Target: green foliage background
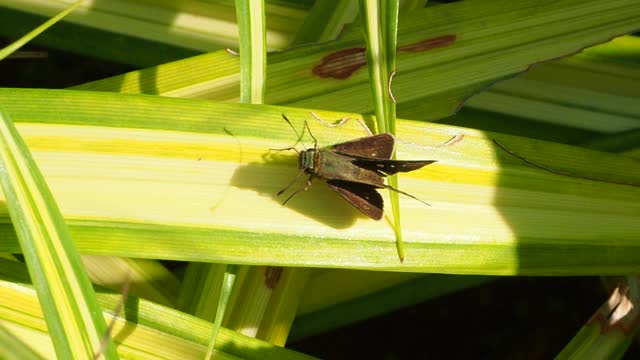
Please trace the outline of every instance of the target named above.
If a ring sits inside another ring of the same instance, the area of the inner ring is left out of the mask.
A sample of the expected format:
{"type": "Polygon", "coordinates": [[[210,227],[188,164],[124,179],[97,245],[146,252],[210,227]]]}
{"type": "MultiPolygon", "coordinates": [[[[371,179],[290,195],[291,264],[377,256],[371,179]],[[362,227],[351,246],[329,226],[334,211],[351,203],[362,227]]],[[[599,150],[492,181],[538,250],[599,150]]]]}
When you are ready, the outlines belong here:
{"type": "MultiPolygon", "coordinates": [[[[123,357],[203,358],[217,318],[223,326],[215,338],[216,356],[229,358],[304,358],[308,356],[279,347],[285,345],[296,315],[296,339],[493,280],[489,275],[636,275],[640,269],[640,39],[627,34],[640,29],[640,10],[632,1],[463,1],[448,4],[402,1],[396,11],[383,3],[266,1],[263,12],[250,7],[250,2],[237,1],[246,11],[236,11],[233,1],[153,2],[145,0],[81,4],[66,19],[35,38],[35,43],[129,65],[139,70],[84,84],[75,84],[69,90],[20,89],[8,82],[0,90],[0,107],[5,125],[3,188],[7,208],[0,216],[0,347],[26,353],[19,356],[65,357],[64,355],[100,353],[111,358],[119,356],[98,344],[105,333],[103,324],[73,324],[56,330],[49,315],[64,307],[78,309],[68,319],[79,319],[84,308],[70,300],[79,298],[73,278],[87,277],[97,286],[97,304],[109,313],[118,307],[122,287],[130,287],[123,312],[118,313],[112,333],[118,354],[123,357]],[[319,182],[284,208],[274,194],[296,174],[294,156],[268,150],[290,146],[294,135],[280,117],[283,112],[299,127],[307,120],[320,144],[332,144],[364,135],[355,120],[337,129],[323,126],[309,114],[314,112],[327,121],[348,117],[364,121],[371,128],[396,132],[398,159],[436,159],[438,162],[420,171],[399,178],[399,187],[433,205],[427,208],[410,199],[400,199],[392,217],[376,223],[359,215],[319,182]],[[240,264],[224,318],[216,317],[220,285],[229,269],[224,264],[240,264]],[[536,163],[573,175],[561,176],[524,162],[498,148],[494,139],[536,163]],[[404,239],[406,259],[402,264],[395,247],[400,232],[404,239]],[[84,267],[64,265],[77,249],[84,267]],[[46,256],[30,261],[40,243],[46,256]],[[383,60],[364,49],[379,47],[383,60]],[[479,276],[420,275],[425,273],[480,275],[479,276]],[[237,33],[236,15],[246,28],[237,33]],[[42,292],[53,293],[49,306],[42,292]],[[22,233],[15,224],[29,224],[22,233]],[[242,49],[239,57],[227,48],[242,49]]],[[[71,4],[64,1],[0,1],[0,35],[15,40],[71,4]]],[[[587,324],[559,357],[571,357],[587,353],[596,359],[622,354],[637,332],[637,324],[624,333],[612,331],[604,321],[587,324]]],[[[624,278],[631,301],[638,298],[637,277],[624,278]]],[[[77,284],[78,293],[91,297],[92,288],[77,284]]],[[[638,310],[620,320],[634,325],[638,310]]]]}

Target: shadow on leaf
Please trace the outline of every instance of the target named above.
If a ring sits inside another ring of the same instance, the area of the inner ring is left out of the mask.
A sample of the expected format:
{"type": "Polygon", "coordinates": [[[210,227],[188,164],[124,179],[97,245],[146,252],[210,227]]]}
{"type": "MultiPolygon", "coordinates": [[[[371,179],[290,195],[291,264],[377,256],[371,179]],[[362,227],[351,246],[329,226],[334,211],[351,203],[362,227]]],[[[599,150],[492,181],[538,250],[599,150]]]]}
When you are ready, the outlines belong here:
{"type": "MultiPolygon", "coordinates": [[[[231,185],[243,189],[251,189],[263,196],[270,196],[274,201],[274,205],[281,206],[282,202],[294,191],[304,188],[308,175],[304,174],[281,196],[277,196],[278,191],[285,187],[298,173],[296,154],[288,155],[270,152],[263,155],[264,162],[247,164],[240,167],[235,171],[231,180],[231,185]]],[[[326,225],[338,229],[348,228],[353,225],[356,219],[365,216],[340,197],[337,193],[330,190],[322,179],[314,179],[308,191],[302,191],[289,200],[285,206],[326,225]]]]}

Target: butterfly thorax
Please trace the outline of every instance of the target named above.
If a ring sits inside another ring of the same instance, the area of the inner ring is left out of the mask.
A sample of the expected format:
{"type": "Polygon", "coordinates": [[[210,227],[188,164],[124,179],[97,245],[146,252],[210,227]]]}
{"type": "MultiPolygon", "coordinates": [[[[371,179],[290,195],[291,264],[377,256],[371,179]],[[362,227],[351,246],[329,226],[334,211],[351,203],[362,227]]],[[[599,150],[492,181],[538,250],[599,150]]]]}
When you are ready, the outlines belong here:
{"type": "Polygon", "coordinates": [[[317,171],[317,163],[318,153],[317,149],[308,149],[299,153],[298,164],[300,169],[304,169],[306,173],[311,174],[315,174],[317,171]]]}

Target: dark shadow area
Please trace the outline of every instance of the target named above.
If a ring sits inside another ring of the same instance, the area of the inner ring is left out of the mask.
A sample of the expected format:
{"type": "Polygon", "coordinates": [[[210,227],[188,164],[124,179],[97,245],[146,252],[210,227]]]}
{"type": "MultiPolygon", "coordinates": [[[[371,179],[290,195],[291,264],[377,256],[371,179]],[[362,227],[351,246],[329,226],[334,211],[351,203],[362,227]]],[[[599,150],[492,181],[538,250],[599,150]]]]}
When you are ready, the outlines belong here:
{"type": "MultiPolygon", "coordinates": [[[[616,268],[637,268],[640,257],[640,246],[630,242],[613,217],[607,217],[607,209],[593,209],[583,212],[578,208],[540,208],[540,204],[566,195],[569,200],[572,196],[584,197],[585,201],[600,199],[621,200],[620,195],[611,196],[600,191],[599,186],[608,185],[620,187],[632,199],[639,195],[637,185],[629,185],[629,179],[613,171],[609,173],[589,167],[592,163],[602,167],[607,166],[589,160],[584,168],[576,171],[563,168],[563,161],[574,154],[570,148],[558,147],[554,153],[546,154],[544,158],[531,151],[525,156],[517,139],[500,140],[501,135],[487,134],[494,142],[496,158],[501,167],[496,184],[498,191],[495,195],[494,204],[511,229],[517,242],[518,274],[537,274],[562,275],[555,268],[563,268],[565,274],[586,274],[621,275],[616,268]],[[512,190],[530,192],[525,201],[506,193],[512,190]],[[593,226],[599,229],[607,228],[607,232],[581,233],[582,229],[588,229],[593,226]],[[533,219],[525,214],[527,209],[536,209],[540,219],[533,219]],[[568,236],[567,226],[575,232],[577,239],[574,245],[568,236]],[[546,235],[532,235],[542,225],[546,235]],[[521,179],[528,175],[528,182],[524,186],[521,179]],[[581,239],[589,239],[587,245],[580,244],[581,239]],[[560,230],[561,235],[555,235],[555,230],[560,230]],[[560,165],[550,165],[559,160],[560,165]],[[592,241],[596,235],[599,242],[592,241]]],[[[584,155],[580,154],[569,161],[581,164],[584,155]]],[[[583,140],[582,134],[578,134],[567,143],[583,140]]],[[[540,144],[553,148],[554,144],[540,144]]]]}
{"type": "MultiPolygon", "coordinates": [[[[437,274],[425,274],[376,291],[368,295],[347,300],[331,306],[297,316],[289,334],[288,342],[295,344],[302,339],[309,338],[341,328],[387,315],[400,310],[416,306],[432,300],[499,280],[501,277],[481,276],[468,276],[437,274]]],[[[354,270],[336,270],[344,273],[347,277],[353,274],[354,270]]]]}
{"type": "MultiPolygon", "coordinates": [[[[379,359],[553,359],[608,297],[598,277],[508,277],[476,288],[472,288],[385,315],[335,330],[329,333],[286,344],[289,348],[325,359],[350,359],[354,358],[379,359]]],[[[636,359],[640,354],[640,348],[637,342],[627,352],[624,359],[636,359]]]]}
{"type": "MultiPolygon", "coordinates": [[[[0,61],[0,71],[3,75],[0,81],[0,87],[45,88],[66,88],[122,74],[142,68],[147,68],[138,77],[141,93],[156,94],[158,90],[156,85],[157,69],[153,66],[200,54],[200,51],[173,46],[144,39],[115,33],[63,21],[55,24],[18,51],[36,51],[46,56],[38,58],[11,58],[0,61]]],[[[0,8],[0,46],[4,46],[14,41],[48,20],[48,18],[7,8],[0,8]]],[[[99,90],[116,92],[120,91],[121,83],[116,82],[99,90]]],[[[94,1],[91,5],[97,8],[106,8],[100,4],[104,1],[94,1]]],[[[170,22],[173,18],[166,18],[162,21],[170,22]]]]}
{"type": "MultiPolygon", "coordinates": [[[[240,188],[253,190],[262,196],[271,197],[275,203],[282,204],[292,192],[304,188],[308,175],[304,174],[300,176],[292,186],[282,196],[277,196],[278,191],[286,186],[298,175],[297,160],[297,154],[293,153],[289,154],[270,152],[263,155],[265,163],[249,163],[238,168],[232,176],[231,185],[240,188]],[[274,186],[266,186],[263,179],[268,179],[270,185],[278,184],[274,186]]],[[[352,226],[358,217],[367,218],[344,200],[340,195],[328,188],[324,180],[320,179],[314,179],[308,191],[301,191],[292,198],[284,205],[306,216],[333,228],[342,229],[352,226]]]]}
{"type": "Polygon", "coordinates": [[[463,107],[459,112],[454,115],[448,117],[437,121],[438,123],[456,126],[467,127],[485,131],[491,131],[537,139],[569,144],[578,144],[592,138],[598,134],[596,132],[548,123],[544,123],[524,118],[517,118],[511,115],[507,115],[493,112],[479,110],[467,107],[463,107]]]}
{"type": "MultiPolygon", "coordinates": [[[[26,55],[33,54],[39,57],[11,57],[0,61],[0,87],[33,88],[40,88],[59,89],[82,84],[88,81],[97,80],[135,70],[131,66],[118,64],[84,57],[32,44],[27,44],[18,51],[26,55]]],[[[13,42],[15,39],[0,38],[0,48],[13,42]]]]}

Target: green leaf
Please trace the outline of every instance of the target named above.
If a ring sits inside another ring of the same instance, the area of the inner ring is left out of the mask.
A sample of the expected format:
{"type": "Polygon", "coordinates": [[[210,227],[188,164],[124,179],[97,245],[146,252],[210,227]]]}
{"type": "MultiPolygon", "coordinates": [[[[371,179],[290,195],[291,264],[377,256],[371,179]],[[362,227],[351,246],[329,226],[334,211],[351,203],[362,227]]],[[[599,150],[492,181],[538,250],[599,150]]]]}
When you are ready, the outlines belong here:
{"type": "MultiPolygon", "coordinates": [[[[367,46],[367,62],[377,123],[377,132],[386,132],[395,135],[396,109],[396,102],[392,94],[392,82],[395,74],[398,18],[398,1],[361,0],[361,18],[367,46]]],[[[389,190],[394,223],[393,222],[398,254],[400,262],[404,262],[406,255],[403,240],[399,204],[399,193],[389,190]]],[[[399,190],[397,175],[388,176],[388,184],[394,188],[399,190]]],[[[391,159],[396,159],[395,150],[391,159]]]]}
{"type": "MultiPolygon", "coordinates": [[[[87,36],[83,33],[75,33],[76,40],[82,45],[89,43],[90,37],[96,35],[98,30],[108,31],[112,34],[123,34],[123,37],[104,38],[112,52],[118,52],[123,40],[128,44],[137,44],[147,48],[167,44],[167,49],[175,48],[192,49],[204,52],[236,46],[238,42],[238,34],[233,1],[191,3],[179,5],[172,1],[112,1],[96,4],[88,1],[83,4],[81,15],[71,16],[65,20],[89,29],[87,36]],[[147,44],[130,38],[145,39],[147,44]]],[[[290,7],[277,4],[269,4],[266,9],[270,18],[268,35],[269,47],[275,49],[284,49],[293,37],[289,33],[295,30],[301,23],[306,13],[305,7],[290,7]]],[[[64,1],[31,0],[27,3],[23,0],[4,0],[3,6],[25,12],[48,16],[67,7],[64,1]]],[[[81,46],[74,46],[60,38],[62,34],[51,37],[52,46],[62,42],[78,51],[82,51],[81,46]]],[[[113,54],[128,63],[139,62],[124,54],[113,54]]],[[[86,49],[86,53],[96,53],[95,49],[86,49]]],[[[101,52],[107,59],[110,52],[101,52]]],[[[19,13],[13,13],[20,18],[24,17],[19,13]]],[[[76,30],[83,29],[77,26],[76,30]]],[[[140,53],[134,49],[135,54],[140,53]]]]}
{"type": "Polygon", "coordinates": [[[33,349],[19,339],[1,324],[0,325],[0,358],[7,359],[14,359],[35,360],[42,359],[33,349]]]}
{"type": "Polygon", "coordinates": [[[212,330],[205,359],[211,359],[215,352],[215,345],[225,314],[229,300],[234,289],[234,285],[236,278],[236,274],[238,269],[236,265],[228,265],[225,269],[225,274],[223,275],[223,279],[220,290],[220,296],[218,301],[212,330]]]}
{"type": "Polygon", "coordinates": [[[249,0],[236,0],[236,8],[240,37],[240,73],[241,89],[240,101],[244,103],[264,103],[266,63],[266,42],[264,0],[253,1],[249,0]]]}
{"type": "Polygon", "coordinates": [[[56,203],[28,148],[6,112],[0,112],[0,156],[3,168],[0,174],[0,181],[15,230],[37,292],[58,357],[63,358],[79,357],[90,358],[99,353],[103,353],[106,358],[118,358],[113,344],[108,337],[103,349],[101,343],[103,338],[107,333],[107,327],[95,297],[93,288],[83,268],[79,255],[56,203]]]}
{"type": "MultiPolygon", "coordinates": [[[[126,358],[134,358],[145,357],[171,359],[200,359],[205,355],[210,335],[213,329],[212,323],[146,300],[129,296],[125,304],[122,314],[104,314],[109,318],[115,318],[114,338],[118,345],[117,349],[120,355],[126,358]]],[[[0,259],[0,269],[12,269],[9,277],[4,273],[0,275],[0,297],[7,301],[0,302],[0,321],[9,327],[12,334],[17,334],[40,355],[46,358],[54,357],[44,321],[39,310],[38,298],[32,288],[17,280],[26,275],[22,264],[0,259]]],[[[218,337],[216,359],[313,359],[313,357],[245,336],[221,327],[218,337]]],[[[122,300],[120,294],[106,293],[98,293],[98,300],[105,309],[116,309],[122,300]]]]}
{"type": "MultiPolygon", "coordinates": [[[[607,41],[616,36],[637,30],[640,7],[635,6],[635,0],[589,1],[569,0],[540,6],[538,0],[526,0],[508,3],[493,1],[465,1],[414,10],[399,22],[398,37],[399,50],[393,88],[399,116],[414,119],[433,120],[448,116],[455,112],[468,97],[496,81],[529,69],[531,65],[576,53],[586,47],[607,41]]],[[[332,43],[297,48],[269,55],[267,74],[267,103],[297,107],[361,113],[374,112],[370,86],[364,64],[362,33],[359,26],[332,43]]],[[[76,87],[77,89],[157,94],[161,95],[237,101],[239,89],[239,61],[237,57],[222,51],[138,71],[76,87]]],[[[633,50],[628,50],[625,58],[630,59],[633,50]]],[[[598,82],[602,88],[607,81],[602,80],[598,82]]],[[[633,81],[628,81],[626,86],[633,86],[633,81]]]]}
{"type": "MultiPolygon", "coordinates": [[[[292,144],[292,130],[278,120],[284,110],[297,128],[306,120],[322,146],[344,141],[363,135],[360,126],[352,121],[337,129],[321,125],[309,115],[310,109],[289,108],[95,92],[0,89],[0,100],[18,121],[26,121],[20,128],[51,180],[79,249],[86,254],[281,266],[331,267],[468,274],[578,275],[631,273],[638,270],[640,227],[640,191],[637,187],[612,184],[603,181],[640,183],[640,169],[636,160],[623,156],[534,140],[441,125],[402,120],[398,122],[398,152],[403,159],[438,159],[438,163],[403,176],[403,190],[430,202],[430,208],[412,199],[401,198],[405,243],[412,255],[403,265],[397,262],[394,233],[387,223],[366,219],[319,182],[283,207],[275,193],[297,173],[295,155],[268,151],[292,144]],[[552,174],[522,162],[495,146],[492,138],[533,161],[567,172],[605,180],[593,181],[552,174]],[[451,146],[440,146],[456,134],[463,139],[451,146]]],[[[0,241],[0,252],[19,252],[19,246],[7,231],[0,241]]],[[[322,118],[362,117],[358,114],[318,112],[322,118]]]]}

